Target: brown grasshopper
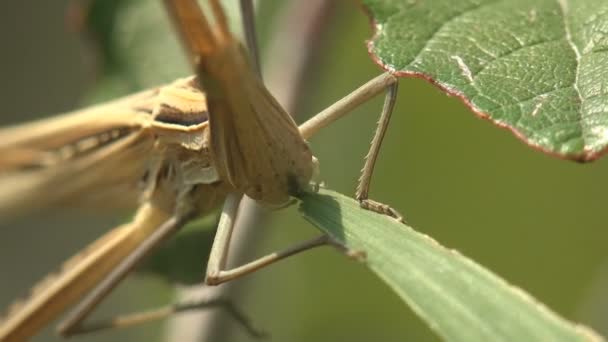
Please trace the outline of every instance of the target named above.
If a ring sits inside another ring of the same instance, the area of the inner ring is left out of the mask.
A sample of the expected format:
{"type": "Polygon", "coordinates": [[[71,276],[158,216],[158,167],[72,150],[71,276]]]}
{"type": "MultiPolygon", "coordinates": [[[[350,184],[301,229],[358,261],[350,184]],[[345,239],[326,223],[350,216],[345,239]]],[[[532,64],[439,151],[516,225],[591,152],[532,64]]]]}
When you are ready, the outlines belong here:
{"type": "MultiPolygon", "coordinates": [[[[178,80],[168,85],[63,116],[0,130],[0,183],[6,190],[0,194],[0,214],[9,215],[26,208],[41,207],[79,200],[95,203],[125,193],[139,193],[141,203],[133,221],[113,229],[66,263],[58,274],[50,276],[33,289],[30,298],[13,306],[0,324],[0,341],[22,341],[34,335],[50,321],[76,303],[76,308],[59,327],[59,332],[68,335],[106,327],[102,325],[87,327],[82,322],[95,307],[139,261],[191,219],[204,214],[225,202],[207,267],[206,284],[215,285],[240,277],[289,256],[315,247],[329,244],[345,250],[325,234],[230,270],[224,268],[239,196],[244,194],[266,205],[281,206],[302,191],[307,190],[316,168],[315,161],[305,139],[388,87],[387,95],[380,122],[357,189],[357,196],[363,207],[401,218],[391,207],[367,199],[367,194],[373,168],[396,98],[396,78],[389,74],[380,75],[299,127],[266,89],[240,44],[229,31],[225,15],[218,0],[209,0],[209,13],[202,12],[195,0],[166,0],[165,4],[179,32],[196,72],[196,76],[178,80]],[[59,190],[52,185],[58,182],[66,185],[59,190]]],[[[107,324],[111,326],[129,325],[129,319],[107,324]]],[[[133,201],[135,196],[122,196],[125,201],[133,201]]]]}

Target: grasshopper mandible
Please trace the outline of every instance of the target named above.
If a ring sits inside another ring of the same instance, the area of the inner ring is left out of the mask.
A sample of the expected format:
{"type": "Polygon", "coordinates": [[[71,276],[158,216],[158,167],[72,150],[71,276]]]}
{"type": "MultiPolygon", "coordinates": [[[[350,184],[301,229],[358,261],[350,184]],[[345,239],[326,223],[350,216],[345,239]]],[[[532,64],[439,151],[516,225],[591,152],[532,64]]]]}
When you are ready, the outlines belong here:
{"type": "Polygon", "coordinates": [[[195,0],[166,0],[166,5],[177,27],[196,72],[196,76],[178,80],[169,85],[59,117],[0,130],[0,182],[6,189],[0,196],[0,214],[15,213],[22,209],[70,202],[76,198],[91,201],[102,201],[128,189],[139,192],[141,204],[132,222],[116,227],[66,263],[60,273],[44,280],[23,303],[14,306],[0,326],[0,341],[21,341],[30,337],[73,304],[80,303],[59,329],[62,334],[68,335],[89,330],[81,322],[131,269],[156,246],[191,219],[208,212],[225,201],[207,270],[206,283],[214,285],[242,276],[291,255],[319,246],[336,243],[326,236],[321,236],[230,270],[224,269],[239,194],[244,194],[264,204],[279,206],[308,187],[315,168],[314,159],[305,139],[388,87],[385,104],[357,192],[357,197],[364,207],[397,217],[397,213],[389,207],[366,198],[374,163],[396,98],[396,78],[389,74],[379,76],[299,127],[266,89],[248,60],[243,48],[230,32],[219,1],[210,0],[208,13],[203,13],[195,0]],[[52,186],[57,180],[69,185],[59,191],[52,186]],[[35,196],[42,190],[49,196],[35,196]],[[211,15],[212,25],[205,14],[211,15]]]}

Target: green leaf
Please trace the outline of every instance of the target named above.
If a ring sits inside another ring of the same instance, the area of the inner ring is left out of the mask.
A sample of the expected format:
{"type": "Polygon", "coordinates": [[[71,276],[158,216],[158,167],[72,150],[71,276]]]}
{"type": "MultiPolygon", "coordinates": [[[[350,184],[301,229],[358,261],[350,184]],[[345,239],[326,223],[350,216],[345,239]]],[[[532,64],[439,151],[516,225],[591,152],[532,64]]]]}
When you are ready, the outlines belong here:
{"type": "Polygon", "coordinates": [[[511,131],[528,144],[545,152],[567,158],[583,161],[595,159],[608,148],[608,2],[604,0],[504,0],[437,0],[419,1],[397,0],[362,0],[374,23],[375,36],[369,43],[369,50],[383,67],[402,76],[421,77],[437,85],[449,94],[459,96],[476,113],[511,131]]]}
{"type": "Polygon", "coordinates": [[[323,231],[352,249],[366,251],[368,267],[381,278],[427,322],[431,328],[448,341],[597,341],[603,339],[588,328],[570,323],[555,314],[521,290],[508,284],[496,275],[457,252],[441,246],[434,240],[388,217],[361,209],[357,201],[329,190],[322,190],[317,194],[303,194],[300,209],[304,217],[323,231]]]}

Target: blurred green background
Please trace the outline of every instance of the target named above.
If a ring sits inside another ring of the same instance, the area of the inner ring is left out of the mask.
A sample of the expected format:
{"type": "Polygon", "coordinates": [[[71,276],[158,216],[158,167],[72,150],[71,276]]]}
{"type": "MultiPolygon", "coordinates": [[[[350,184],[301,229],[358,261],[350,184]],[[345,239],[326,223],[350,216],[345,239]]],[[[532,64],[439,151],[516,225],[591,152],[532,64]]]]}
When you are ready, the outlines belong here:
{"type": "MultiPolygon", "coordinates": [[[[467,255],[523,289],[568,319],[587,324],[608,335],[608,252],[606,248],[608,212],[604,212],[608,161],[603,159],[587,165],[561,160],[533,151],[509,133],[473,116],[458,99],[450,98],[422,80],[406,79],[401,81],[400,95],[372,186],[372,197],[396,207],[414,228],[467,255]]],[[[321,249],[276,265],[237,282],[238,303],[258,325],[271,332],[274,341],[430,341],[438,339],[389,289],[363,266],[346,259],[331,249],[321,249]]],[[[0,13],[0,98],[2,105],[1,123],[9,124],[66,111],[77,107],[93,88],[96,79],[90,51],[84,49],[79,35],[66,28],[67,1],[43,2],[29,0],[3,3],[0,13]]],[[[119,224],[130,214],[91,210],[70,209],[35,214],[12,222],[0,221],[0,307],[6,307],[14,298],[24,296],[31,285],[109,227],[119,224]]],[[[319,111],[380,72],[368,56],[363,42],[372,34],[366,17],[353,1],[335,2],[334,14],[307,77],[298,112],[306,117],[319,111]]],[[[313,149],[321,164],[322,178],[330,188],[352,195],[382,102],[376,99],[310,140],[313,149]]],[[[170,287],[161,280],[149,277],[131,277],[103,306],[101,316],[165,304],[171,299],[170,287]]],[[[251,252],[258,255],[318,233],[301,218],[293,207],[273,213],[270,222],[258,228],[261,243],[251,252]]],[[[140,41],[133,41],[127,54],[138,55],[149,74],[144,82],[170,80],[175,74],[174,58],[182,58],[180,49],[168,49],[167,56],[148,56],[137,48],[140,41]],[[168,68],[159,71],[162,61],[168,68]]],[[[163,321],[135,328],[85,337],[81,341],[107,341],[162,340],[163,321]]],[[[266,41],[271,32],[272,17],[277,1],[261,8],[261,41],[266,41]]],[[[250,341],[242,331],[230,326],[223,331],[222,341],[250,341]]],[[[113,89],[130,89],[115,79],[113,89]]],[[[37,340],[52,341],[51,335],[43,335],[37,340]]],[[[154,24],[153,15],[146,18],[154,24]]]]}

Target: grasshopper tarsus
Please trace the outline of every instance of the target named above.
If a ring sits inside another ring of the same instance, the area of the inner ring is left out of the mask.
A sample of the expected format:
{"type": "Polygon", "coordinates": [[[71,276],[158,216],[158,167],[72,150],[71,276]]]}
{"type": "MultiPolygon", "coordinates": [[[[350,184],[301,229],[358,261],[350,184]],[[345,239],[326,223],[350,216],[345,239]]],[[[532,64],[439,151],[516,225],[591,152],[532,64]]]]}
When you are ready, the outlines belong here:
{"type": "Polygon", "coordinates": [[[383,203],[379,202],[369,199],[362,199],[358,198],[359,203],[361,208],[381,214],[394,218],[398,222],[405,224],[405,220],[403,216],[396,210],[390,206],[383,203]]]}

